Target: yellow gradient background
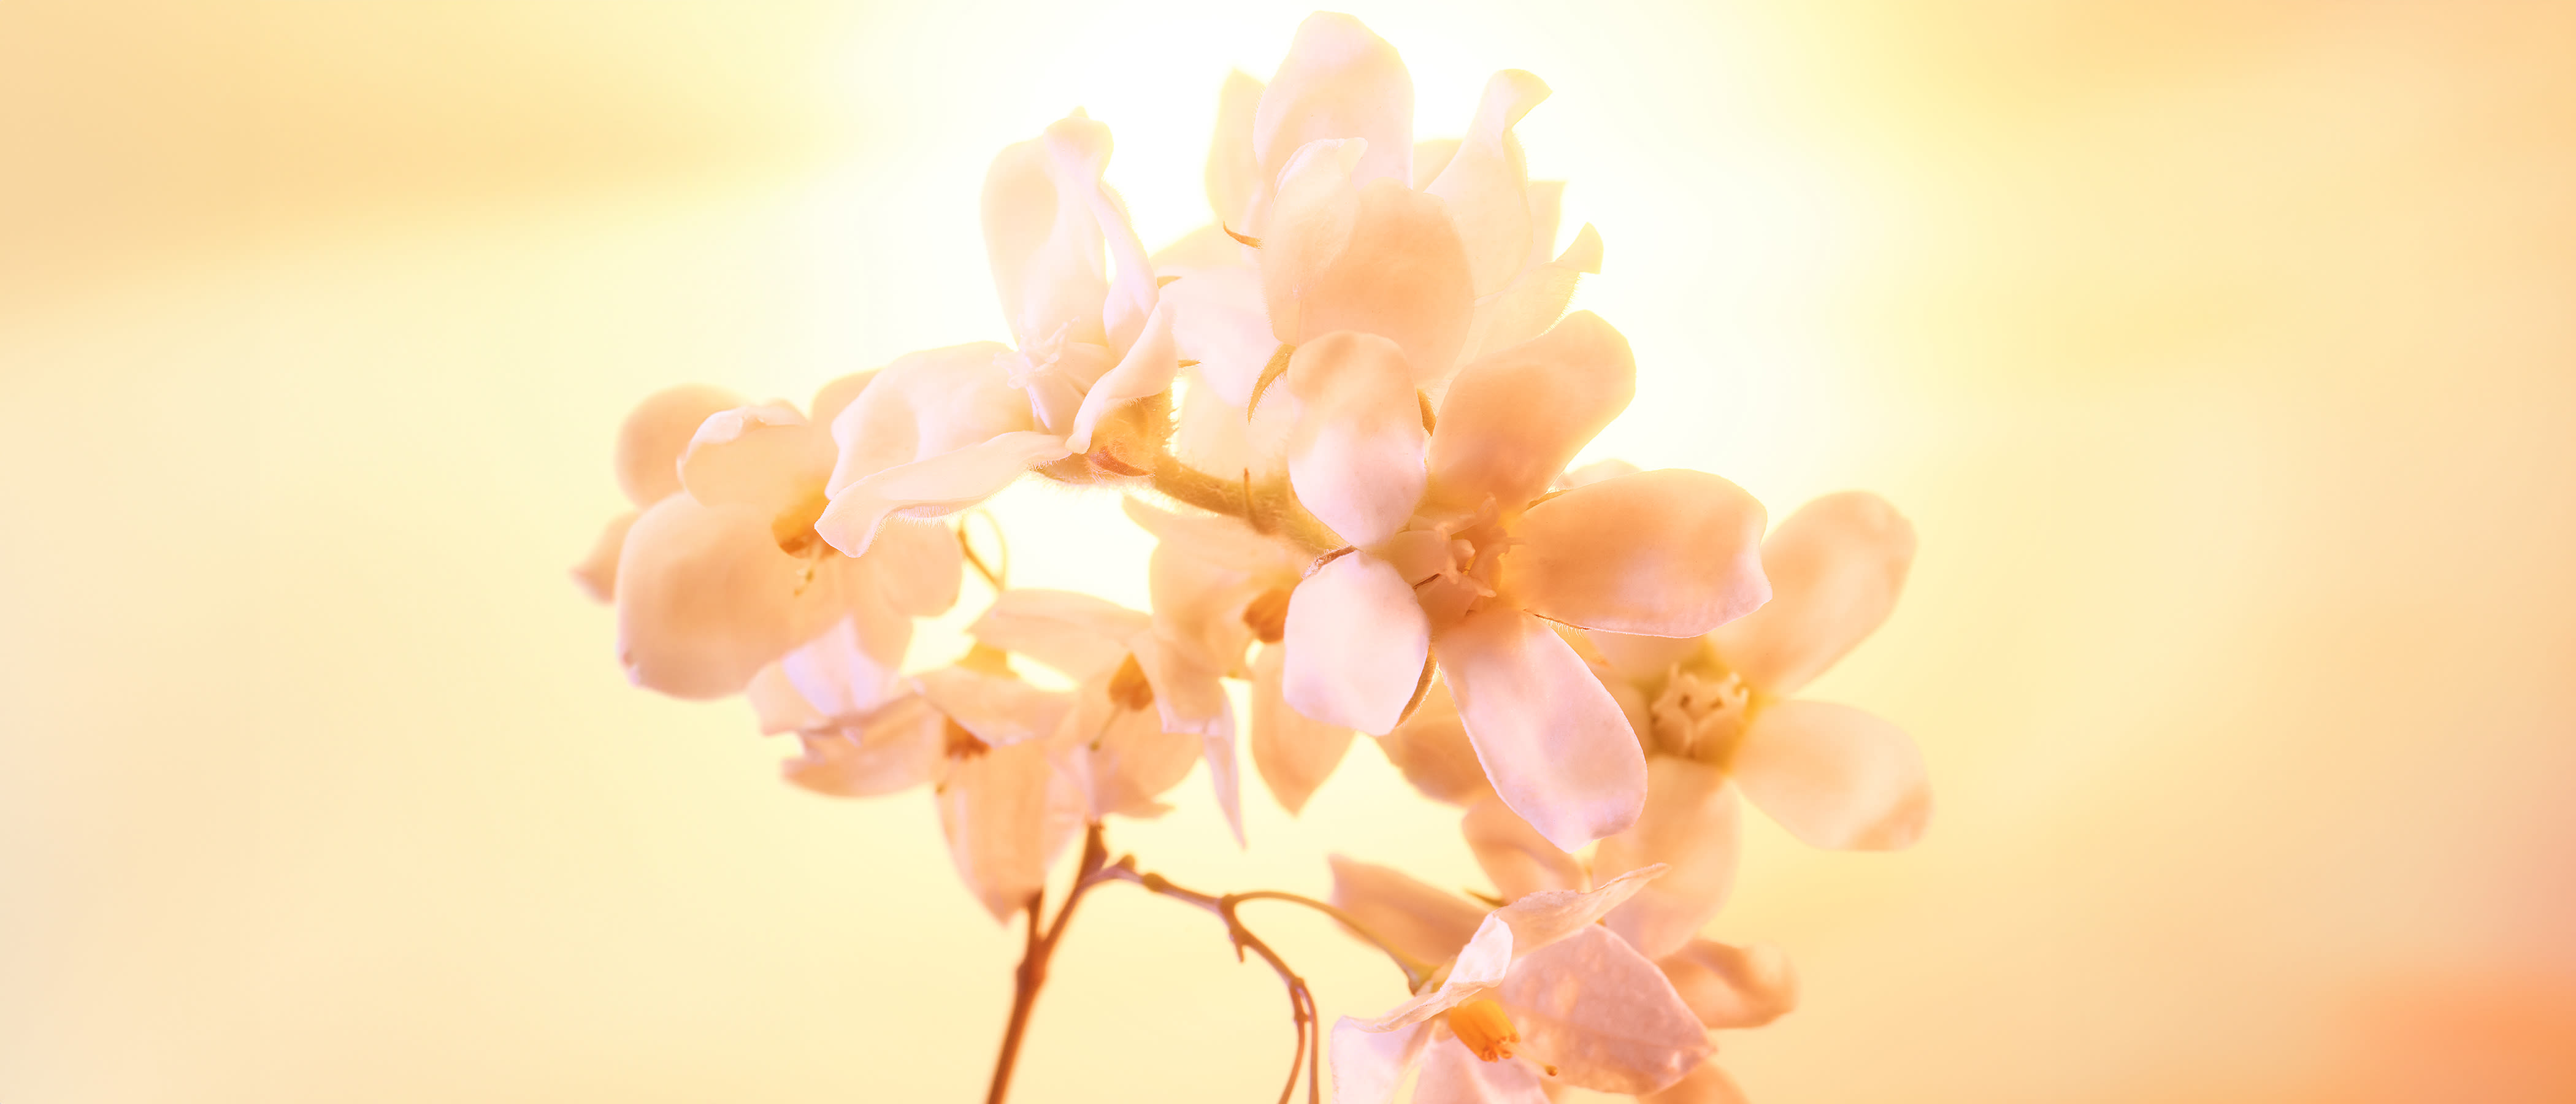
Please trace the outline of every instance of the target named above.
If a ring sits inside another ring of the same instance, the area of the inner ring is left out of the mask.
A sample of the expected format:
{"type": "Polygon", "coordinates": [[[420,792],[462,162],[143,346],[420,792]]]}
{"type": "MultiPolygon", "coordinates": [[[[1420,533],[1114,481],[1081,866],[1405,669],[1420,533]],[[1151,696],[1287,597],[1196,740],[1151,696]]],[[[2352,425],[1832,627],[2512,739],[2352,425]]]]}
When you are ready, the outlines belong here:
{"type": "MultiPolygon", "coordinates": [[[[1118,136],[1111,172],[1155,244],[1206,220],[1198,170],[1224,72],[1269,73],[1305,9],[1274,4],[0,3],[0,1101],[56,1102],[945,1101],[980,1099],[1017,947],[957,886],[923,795],[838,803],[785,788],[740,703],[681,704],[627,688],[611,656],[612,619],[564,576],[620,501],[606,463],[616,422],[641,394],[681,380],[788,398],[911,349],[1004,335],[983,263],[974,195],[991,152],[1081,104],[1118,136]]],[[[1899,856],[1812,853],[1754,816],[1738,895],[1710,932],[1785,946],[1805,978],[1805,1006],[1766,1030],[1721,1036],[1722,1058],[1757,1102],[2556,1101],[2576,1099],[2576,24],[2566,4],[1742,0],[1721,5],[1358,4],[1413,67],[1423,134],[1456,133],[1490,70],[1529,68],[1558,91],[1522,128],[1537,175],[1572,178],[1570,221],[1598,224],[1609,260],[1579,297],[1634,340],[1640,399],[1594,453],[1727,474],[1783,514],[1818,492],[1875,488],[1916,521],[1923,550],[1896,618],[1814,690],[1898,720],[1922,743],[1940,800],[1928,840],[1899,856]]],[[[1017,1101],[1269,1100],[1291,1041],[1276,983],[1198,913],[1111,886],[1078,919],[1030,1035],[1017,1101]]],[[[1247,790],[1251,852],[1236,851],[1197,778],[1164,822],[1114,828],[1116,844],[1189,885],[1322,891],[1328,851],[1401,864],[1445,885],[1478,883],[1447,811],[1414,798],[1364,741],[1300,819],[1247,790]]],[[[1142,601],[1142,539],[1106,497],[1026,485],[1000,501],[1019,581],[1142,601]]],[[[1314,983],[1328,1017],[1399,998],[1395,971],[1303,915],[1255,916],[1314,983]]],[[[955,650],[954,624],[924,629],[917,659],[955,650]]]]}

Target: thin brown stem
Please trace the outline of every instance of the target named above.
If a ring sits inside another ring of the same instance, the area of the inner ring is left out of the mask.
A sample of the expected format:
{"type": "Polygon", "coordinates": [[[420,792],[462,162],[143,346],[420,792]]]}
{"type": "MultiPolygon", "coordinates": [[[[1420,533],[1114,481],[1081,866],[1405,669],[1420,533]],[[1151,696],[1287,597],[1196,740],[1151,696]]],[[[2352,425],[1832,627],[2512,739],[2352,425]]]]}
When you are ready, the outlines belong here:
{"type": "Polygon", "coordinates": [[[1107,859],[1103,828],[1095,822],[1088,828],[1078,871],[1051,923],[1042,923],[1043,891],[1032,894],[1027,905],[1028,933],[1024,955],[1014,975],[1015,987],[1013,1004],[988,1091],[987,1104],[1004,1104],[1036,998],[1045,983],[1050,959],[1064,935],[1075,908],[1092,887],[1102,881],[1100,873],[1107,859]]]}

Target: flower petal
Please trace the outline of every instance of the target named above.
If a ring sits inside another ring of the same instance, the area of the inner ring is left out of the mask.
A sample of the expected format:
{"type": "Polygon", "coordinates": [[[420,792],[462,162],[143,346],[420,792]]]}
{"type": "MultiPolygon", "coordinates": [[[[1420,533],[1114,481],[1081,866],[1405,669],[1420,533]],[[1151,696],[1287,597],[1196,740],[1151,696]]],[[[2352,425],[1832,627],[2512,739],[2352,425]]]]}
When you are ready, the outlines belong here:
{"type": "Polygon", "coordinates": [[[1570,460],[1628,404],[1634,393],[1634,361],[1625,338],[1594,314],[1578,311],[1538,338],[1484,357],[1460,370],[1443,400],[1429,447],[1429,463],[1435,498],[1460,512],[1473,512],[1490,496],[1506,510],[1514,510],[1545,493],[1570,460]]]}
{"type": "MultiPolygon", "coordinates": [[[[1409,181],[1414,94],[1411,79],[1395,49],[1349,15],[1316,12],[1300,24],[1288,52],[1258,101],[1252,125],[1252,149],[1259,168],[1259,184],[1251,204],[1256,219],[1290,158],[1304,145],[1319,139],[1365,139],[1369,153],[1355,168],[1359,183],[1382,177],[1409,181]]],[[[1269,227],[1257,221],[1249,233],[1266,234],[1269,227]]]]}
{"type": "Polygon", "coordinates": [[[913,688],[936,709],[983,742],[997,749],[1012,747],[1055,732],[1072,699],[1066,692],[1041,689],[1013,676],[988,674],[953,666],[924,671],[912,678],[913,688]]]}
{"type": "Polygon", "coordinates": [[[826,490],[834,497],[867,476],[993,438],[1001,434],[1035,428],[1029,398],[1012,384],[1009,363],[1016,358],[1011,350],[990,341],[910,353],[891,362],[830,422],[839,453],[826,490]]]}
{"type": "MultiPolygon", "coordinates": [[[[1479,300],[1471,332],[1468,357],[1478,359],[1541,335],[1563,317],[1582,275],[1600,272],[1602,244],[1596,228],[1585,223],[1565,251],[1554,260],[1528,267],[1504,290],[1479,300]]],[[[1555,211],[1546,211],[1551,245],[1555,211]]]]}
{"type": "Polygon", "coordinates": [[[884,521],[899,511],[909,517],[937,516],[965,509],[995,494],[1031,469],[1070,454],[1060,438],[1034,431],[1005,433],[984,442],[877,472],[836,491],[815,526],[817,533],[847,555],[864,555],[884,521]]]}
{"type": "Polygon", "coordinates": [[[1530,256],[1533,225],[1525,159],[1512,127],[1551,92],[1538,77],[1519,69],[1497,72],[1484,88],[1474,120],[1461,144],[1438,177],[1424,190],[1446,201],[1469,256],[1475,294],[1483,296],[1500,290],[1522,271],[1530,256]]]}
{"type": "Polygon", "coordinates": [[[1661,863],[1667,872],[1608,917],[1609,926],[1650,958],[1659,959],[1681,947],[1720,911],[1731,891],[1737,864],[1740,817],[1739,803],[1722,770],[1694,760],[1662,756],[1648,760],[1648,800],[1635,826],[1602,840],[1593,867],[1604,875],[1661,863]]]}
{"type": "Polygon", "coordinates": [[[756,672],[820,626],[816,599],[802,594],[811,560],[783,554],[771,534],[768,515],[743,506],[708,506],[684,494],[674,494],[642,514],[627,535],[617,570],[618,654],[631,682],[681,698],[716,698],[741,691],[756,672]]]}
{"type": "Polygon", "coordinates": [[[1381,751],[1415,789],[1432,800],[1463,807],[1494,793],[1444,680],[1435,678],[1421,705],[1393,731],[1378,739],[1381,751]]]}
{"type": "Polygon", "coordinates": [[[690,495],[709,505],[746,505],[774,515],[791,510],[820,495],[834,463],[836,447],[827,429],[809,422],[796,409],[779,403],[740,406],[709,416],[700,426],[679,459],[679,477],[690,495]]]}
{"type": "Polygon", "coordinates": [[[1327,856],[1333,880],[1332,902],[1381,938],[1424,963],[1442,963],[1455,956],[1478,931],[1486,912],[1464,899],[1389,867],[1356,861],[1338,854],[1327,856]]]}
{"type": "Polygon", "coordinates": [[[907,691],[899,670],[912,634],[912,622],[878,598],[863,591],[864,602],[824,633],[787,652],[775,665],[799,695],[830,720],[872,713],[907,691]]]}
{"type": "Polygon", "coordinates": [[[627,534],[640,515],[639,511],[628,511],[612,519],[602,530],[591,549],[571,571],[572,577],[585,593],[595,601],[606,603],[614,600],[616,571],[627,534]]]}
{"type": "Polygon", "coordinates": [[[1018,588],[1002,592],[968,630],[979,642],[1010,652],[1025,655],[1078,681],[1107,674],[1129,654],[1128,640],[1152,626],[1151,616],[1088,594],[1061,590],[1018,588]]]}
{"type": "Polygon", "coordinates": [[[773,662],[761,668],[746,685],[744,692],[745,700],[753,709],[758,729],[763,736],[824,727],[830,720],[798,691],[778,663],[773,662]]]}
{"type": "Polygon", "coordinates": [[[1024,907],[1043,886],[1048,862],[1080,825],[1084,800],[1053,766],[1043,741],[1031,741],[949,760],[946,780],[937,794],[937,804],[953,860],[961,878],[997,921],[1004,921],[1024,907]]]}
{"type": "Polygon", "coordinates": [[[1077,706],[1065,717],[1091,798],[1091,819],[1113,814],[1135,817],[1154,817],[1169,809],[1155,799],[1182,781],[1203,756],[1202,740],[1197,734],[1165,732],[1159,711],[1129,709],[1107,699],[1105,674],[1090,680],[1077,695],[1077,706]]]}
{"type": "Polygon", "coordinates": [[[1199,361],[1198,371],[1210,389],[1238,410],[1248,404],[1254,385],[1278,346],[1266,311],[1257,267],[1237,267],[1189,270],[1160,291],[1160,302],[1172,308],[1172,331],[1177,357],[1199,361]]]}
{"type": "Polygon", "coordinates": [[[1449,969],[1441,985],[1412,996],[1369,1025],[1368,1030],[1385,1031],[1420,1023],[1467,1001],[1486,994],[1502,983],[1516,959],[1513,930],[1499,911],[1486,916],[1473,935],[1449,963],[1449,969]]]}
{"type": "Polygon", "coordinates": [[[1461,823],[1461,832],[1479,864],[1496,887],[1499,897],[1508,902],[1534,892],[1557,890],[1580,891],[1590,880],[1576,858],[1547,841],[1497,798],[1489,796],[1471,805],[1461,823]]]}
{"type": "Polygon", "coordinates": [[[1108,347],[1123,352],[1137,341],[1137,335],[1156,299],[1156,277],[1124,203],[1105,182],[1105,170],[1114,148],[1108,128],[1078,110],[1048,127],[1042,138],[1051,156],[1058,187],[1081,198],[1095,220],[1112,262],[1109,282],[1100,310],[1108,347]]]}
{"type": "Polygon", "coordinates": [[[1721,630],[1716,639],[1723,658],[1749,684],[1777,697],[1796,693],[1885,621],[1903,587],[1917,545],[1912,525],[1881,497],[1865,492],[1843,492],[1812,500],[1784,520],[1762,547],[1763,567],[1774,591],[1770,604],[1721,630]]]}
{"type": "Polygon", "coordinates": [[[1100,421],[1124,405],[1168,390],[1178,369],[1179,356],[1174,343],[1171,307],[1157,304],[1145,320],[1142,331],[1123,359],[1092,383],[1084,395],[1065,444],[1070,452],[1083,453],[1090,451],[1093,431],[1100,421]]]}
{"type": "Polygon", "coordinates": [[[1798,996],[1797,976],[1785,952],[1766,944],[1753,944],[1741,948],[1706,939],[1693,939],[1674,953],[1663,957],[1657,962],[1684,1001],[1707,1029],[1737,1029],[1761,1026],[1796,1008],[1798,996]]]}
{"type": "Polygon", "coordinates": [[[1757,710],[1731,760],[1735,779],[1747,798],[1805,843],[1825,849],[1899,850],[1917,841],[1928,822],[1932,801],[1925,763],[1911,738],[1891,723],[1849,706],[1791,699],[1757,710]]]}
{"type": "Polygon", "coordinates": [[[1495,910],[1489,920],[1513,929],[1512,956],[1515,960],[1585,930],[1633,897],[1663,871],[1661,867],[1649,867],[1620,874],[1587,891],[1547,890],[1530,893],[1495,910]]]}
{"type": "Polygon", "coordinates": [[[1644,1094],[1672,1085],[1714,1051],[1704,1030],[1656,965],[1608,930],[1588,925],[1551,944],[1525,953],[1496,994],[1522,1035],[1521,1049],[1530,1060],[1554,1065],[1563,1083],[1604,1092],[1644,1094]]]}
{"type": "Polygon", "coordinates": [[[1266,89],[1260,81],[1239,70],[1230,70],[1220,88],[1216,123],[1204,171],[1206,194],[1213,214],[1226,226],[1249,227],[1248,210],[1264,178],[1255,149],[1256,114],[1266,89]]]}
{"type": "Polygon", "coordinates": [[[1749,1098],[1712,1058],[1703,1061],[1680,1080],[1662,1090],[1638,1096],[1639,1104],[1750,1104],[1749,1098]]]}
{"type": "Polygon", "coordinates": [[[1362,552],[1332,560],[1298,585],[1290,598],[1284,640],[1288,650],[1282,674],[1283,695],[1291,708],[1319,722],[1380,735],[1393,729],[1411,698],[1430,647],[1428,625],[1411,589],[1390,565],[1362,552]]]}
{"type": "Polygon", "coordinates": [[[1422,495],[1425,481],[1423,451],[1428,437],[1403,352],[1390,340],[1369,334],[1336,331],[1300,347],[1291,358],[1283,381],[1300,402],[1288,446],[1288,472],[1299,501],[1346,542],[1363,547],[1378,543],[1405,525],[1422,495]]]}
{"type": "Polygon", "coordinates": [[[1292,304],[1283,326],[1281,281],[1275,280],[1266,240],[1262,266],[1275,334],[1284,342],[1301,345],[1332,332],[1347,330],[1381,335],[1401,346],[1417,387],[1447,378],[1459,362],[1473,319],[1475,301],[1465,248],[1443,204],[1437,198],[1409,190],[1394,180],[1381,179],[1360,186],[1351,202],[1348,235],[1327,254],[1309,257],[1303,269],[1284,269],[1292,304]]]}
{"type": "Polygon", "coordinates": [[[676,465],[701,424],[713,414],[741,405],[741,398],[715,387],[690,384],[668,388],[646,397],[621,423],[615,447],[615,469],[621,489],[638,508],[651,506],[682,489],[676,465]]]}
{"type": "Polygon", "coordinates": [[[1437,1036],[1425,1048],[1421,1060],[1422,1072],[1412,1099],[1413,1104],[1550,1104],[1539,1073],[1521,1060],[1484,1061],[1468,1050],[1455,1036],[1437,1036]]]}
{"type": "Polygon", "coordinates": [[[895,518],[882,525],[861,561],[885,600],[901,613],[916,617],[937,616],[953,607],[959,595],[963,568],[958,535],[944,524],[895,518]]]}
{"type": "Polygon", "coordinates": [[[1235,751],[1235,730],[1232,706],[1215,669],[1194,661],[1186,650],[1168,645],[1148,630],[1130,637],[1129,645],[1154,692],[1155,703],[1166,731],[1198,734],[1217,801],[1239,845],[1244,842],[1240,805],[1240,783],[1235,751]]]}
{"type": "Polygon", "coordinates": [[[1071,341],[1106,344],[1101,308],[1108,292],[1101,225],[1082,186],[1066,180],[1046,136],[1004,147],[988,168],[981,199],[982,220],[990,266],[1005,316],[1020,347],[1029,348],[1061,334],[1071,341]]]}
{"type": "Polygon", "coordinates": [[[1557,495],[1532,507],[1511,530],[1522,543],[1503,562],[1503,586],[1531,612],[1569,625],[1649,636],[1696,637],[1756,609],[1770,596],[1761,566],[1760,537],[1766,516],[1760,503],[1723,477],[1685,469],[1663,469],[1609,479],[1557,495]]]}
{"type": "Polygon", "coordinates": [[[1354,735],[1350,729],[1314,721],[1288,707],[1280,690],[1286,649],[1274,645],[1262,647],[1254,666],[1252,684],[1251,751],[1256,768],[1279,804],[1292,815],[1301,811],[1317,787],[1330,776],[1348,750],[1354,735]]]}
{"type": "Polygon", "coordinates": [[[800,787],[830,796],[865,797],[897,792],[932,780],[939,772],[944,718],[920,698],[907,696],[884,708],[861,724],[800,732],[804,756],[781,764],[786,780],[800,787]]]}
{"type": "Polygon", "coordinates": [[[877,373],[875,368],[834,378],[818,388],[808,407],[810,419],[814,424],[828,428],[842,411],[858,398],[873,381],[877,373]]]}
{"type": "Polygon", "coordinates": [[[1501,799],[1560,849],[1571,850],[1633,824],[1646,796],[1646,772],[1642,749],[1620,707],[1576,652],[1540,620],[1499,603],[1469,614],[1437,641],[1438,658],[1480,762],[1501,799]]]}
{"type": "Polygon", "coordinates": [[[1431,1032],[1426,1026],[1383,1032],[1373,1030],[1366,1021],[1343,1015],[1333,1028],[1330,1050],[1334,1104],[1391,1104],[1406,1074],[1419,1063],[1423,1047],[1431,1032]]]}

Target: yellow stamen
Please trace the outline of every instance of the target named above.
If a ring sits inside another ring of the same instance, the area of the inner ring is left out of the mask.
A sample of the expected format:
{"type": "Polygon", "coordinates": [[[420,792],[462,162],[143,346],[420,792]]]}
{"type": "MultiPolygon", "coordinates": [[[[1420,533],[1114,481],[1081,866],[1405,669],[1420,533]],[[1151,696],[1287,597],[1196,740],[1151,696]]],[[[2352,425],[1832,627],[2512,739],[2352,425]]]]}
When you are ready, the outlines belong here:
{"type": "Polygon", "coordinates": [[[1135,656],[1130,652],[1109,679],[1107,690],[1110,700],[1123,708],[1140,711],[1154,705],[1154,691],[1135,656]]]}
{"type": "Polygon", "coordinates": [[[1453,1007],[1447,1014],[1449,1025],[1461,1043],[1483,1061],[1491,1062],[1513,1057],[1514,1047],[1521,1039],[1501,1004],[1491,998],[1480,997],[1453,1007]]]}

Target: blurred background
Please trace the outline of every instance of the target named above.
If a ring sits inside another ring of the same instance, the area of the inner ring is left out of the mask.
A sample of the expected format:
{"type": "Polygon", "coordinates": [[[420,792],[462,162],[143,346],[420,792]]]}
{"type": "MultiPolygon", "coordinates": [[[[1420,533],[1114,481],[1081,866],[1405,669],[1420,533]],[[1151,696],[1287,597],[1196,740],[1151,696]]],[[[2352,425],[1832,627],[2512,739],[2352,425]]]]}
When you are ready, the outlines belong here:
{"type": "MultiPolygon", "coordinates": [[[[740,703],[683,704],[627,688],[611,653],[612,623],[564,574],[621,504],[607,463],[615,426],[636,398],[681,380],[788,398],[908,350],[1005,335],[984,265],[974,196],[991,153],[1080,104],[1118,136],[1111,172],[1155,245],[1207,220],[1198,166],[1227,69],[1268,76],[1305,8],[1278,4],[61,2],[0,0],[0,1091],[7,1102],[980,1100],[1018,945],[958,887],[923,795],[841,803],[786,788],[740,703]]],[[[2560,3],[1778,0],[1590,6],[1453,2],[1354,5],[1411,65],[1425,136],[1461,131],[1488,72],[1526,67],[1558,90],[1522,127],[1535,176],[1571,178],[1568,225],[1596,223],[1608,261],[1579,297],[1634,340],[1641,398],[1595,453],[1722,472],[1784,513],[1825,490],[1875,488],[1913,517],[1923,549],[1898,615],[1812,692],[1895,718],[1926,750],[1941,804],[1926,842],[1895,856],[1812,853],[1755,816],[1738,894],[1711,934],[1785,946],[1806,980],[1803,1008],[1767,1029],[1721,1036],[1722,1060],[1757,1102],[2565,1101],[2576,1095],[2576,221],[2576,9],[2560,3]]],[[[1112,887],[1085,906],[1037,1012],[1015,1100],[1269,1099],[1292,1040],[1272,976],[1236,962],[1206,916],[1112,887]]],[[[1198,780],[1164,821],[1114,830],[1148,865],[1201,888],[1323,889],[1326,852],[1400,864],[1440,884],[1480,884],[1446,810],[1414,797],[1365,741],[1299,819],[1248,789],[1249,852],[1236,851],[1198,780]]],[[[1144,540],[1105,499],[1029,485],[1000,501],[1019,584],[1073,585],[1141,605],[1144,540]]],[[[1320,923],[1255,918],[1314,983],[1328,1017],[1398,999],[1395,973],[1320,923]]],[[[958,637],[932,628],[914,654],[943,659],[958,637]]]]}

